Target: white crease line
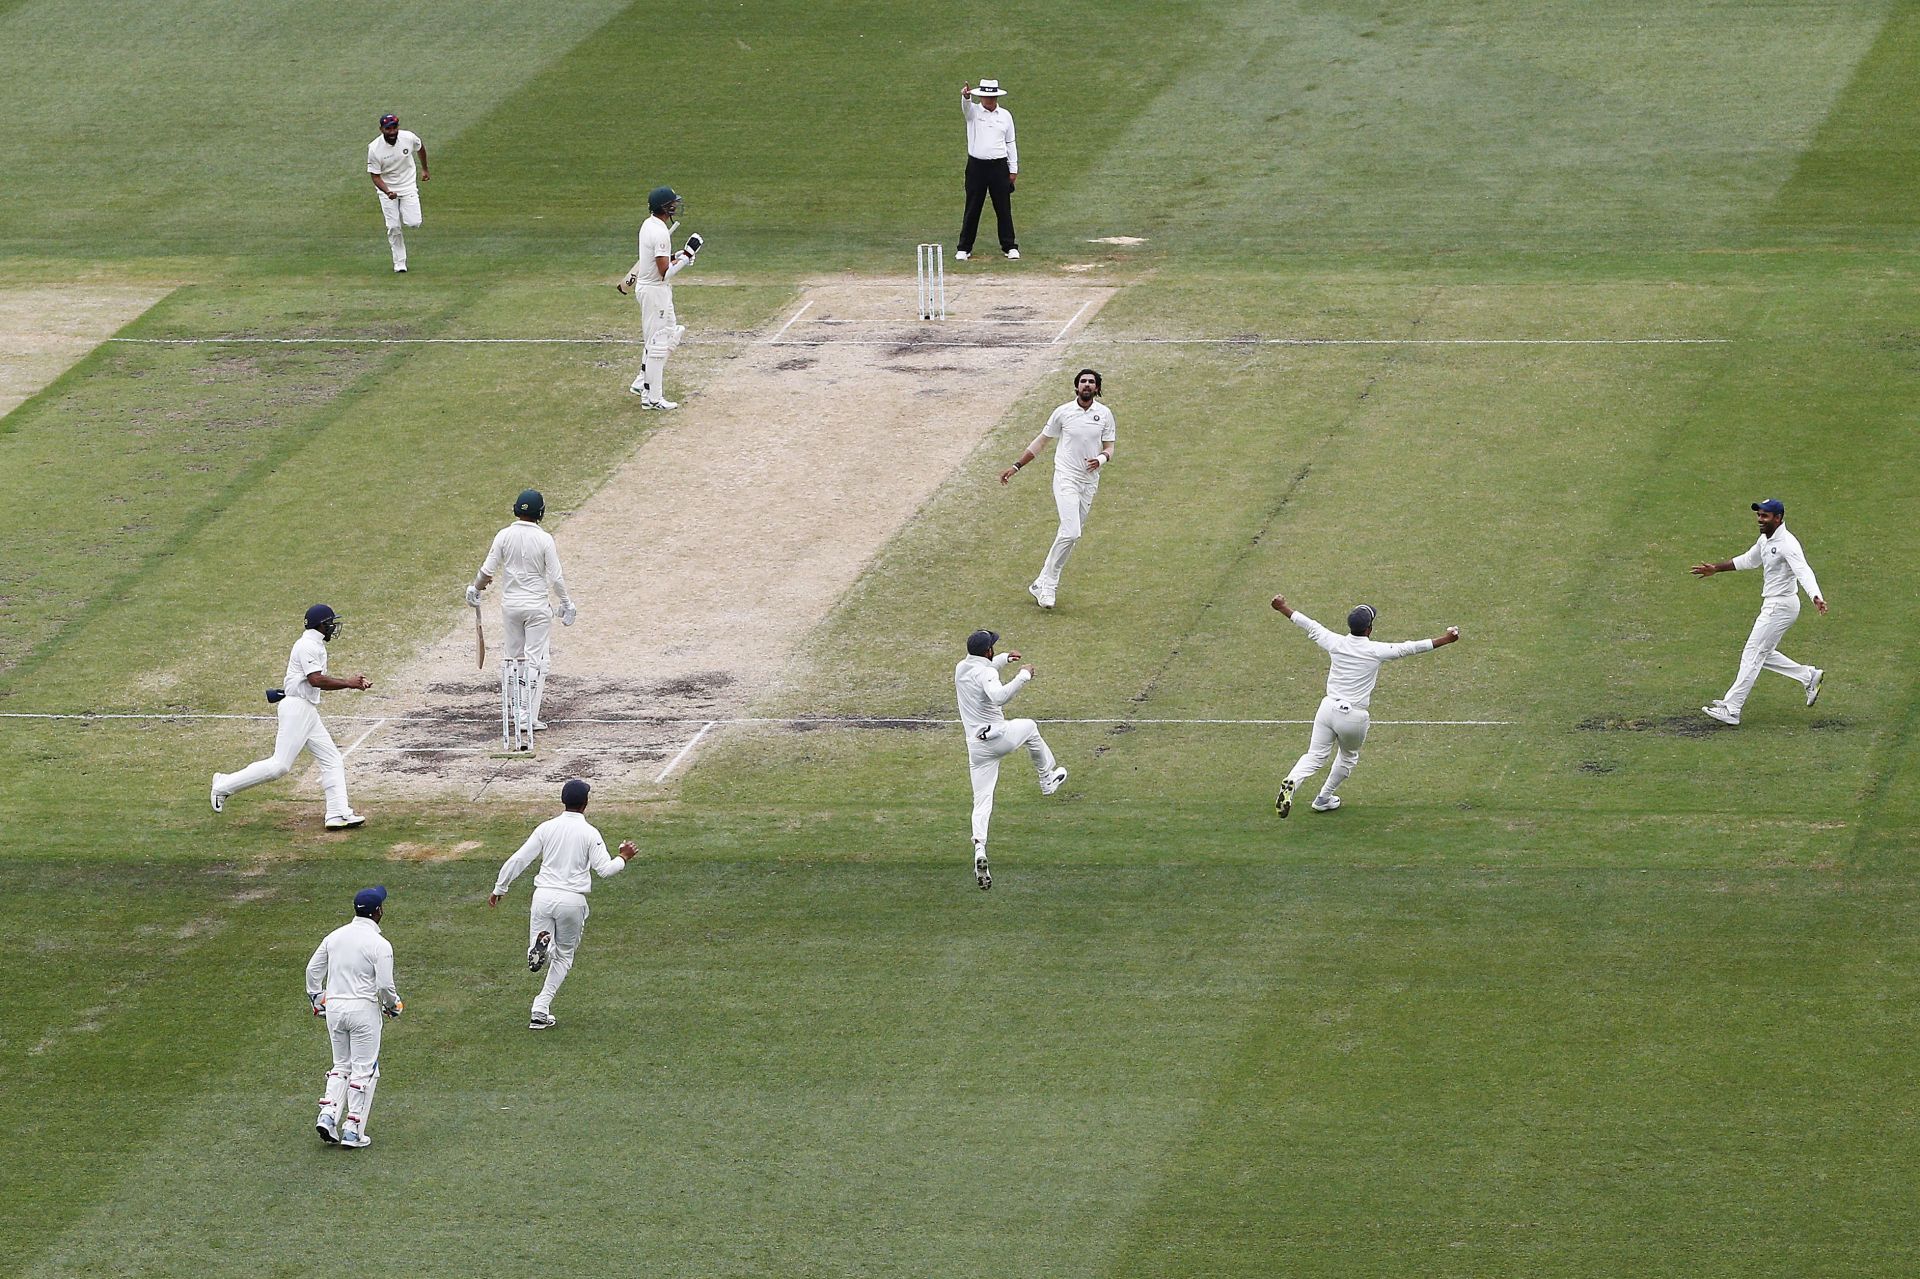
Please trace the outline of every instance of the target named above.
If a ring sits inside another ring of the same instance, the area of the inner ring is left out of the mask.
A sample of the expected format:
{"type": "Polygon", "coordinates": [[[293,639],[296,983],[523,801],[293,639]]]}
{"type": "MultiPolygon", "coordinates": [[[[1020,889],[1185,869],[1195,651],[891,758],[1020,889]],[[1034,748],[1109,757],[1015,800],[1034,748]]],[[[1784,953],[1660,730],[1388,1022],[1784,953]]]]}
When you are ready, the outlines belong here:
{"type": "Polygon", "coordinates": [[[677,767],[693,750],[718,721],[709,721],[681,750],[665,767],[655,779],[655,784],[664,783],[677,767]]]}
{"type": "Polygon", "coordinates": [[[780,337],[813,306],[814,301],[810,299],[805,302],[801,306],[787,322],[767,340],[769,345],[778,344],[780,337]]]}
{"type": "Polygon", "coordinates": [[[1093,299],[1087,299],[1082,305],[1055,336],[1051,344],[1059,344],[1092,304],[1093,299]]]}
{"type": "Polygon", "coordinates": [[[350,745],[342,753],[342,758],[349,756],[357,749],[381,726],[388,721],[384,718],[377,720],[369,727],[350,745]]]}
{"type": "MultiPolygon", "coordinates": [[[[615,718],[553,718],[551,724],[610,726],[626,725],[695,724],[714,726],[780,726],[878,728],[902,726],[956,726],[962,721],[951,719],[873,715],[757,717],[651,716],[639,715],[615,718]]],[[[67,721],[148,720],[155,721],[276,721],[277,716],[222,713],[60,713],[0,712],[0,719],[67,721]]],[[[1041,723],[1072,725],[1232,726],[1297,726],[1315,723],[1313,719],[1096,717],[1040,719],[1041,723]]],[[[343,716],[327,716],[335,722],[367,722],[401,725],[497,724],[497,716],[343,716]]],[[[1372,721],[1376,727],[1405,726],[1464,727],[1517,726],[1517,720],[1448,719],[1442,720],[1372,721]]]]}
{"type": "Polygon", "coordinates": [[[901,326],[960,325],[970,324],[977,325],[1010,326],[1022,325],[1033,326],[1051,326],[1052,320],[982,319],[968,319],[950,318],[945,320],[905,319],[845,319],[817,318],[809,323],[824,326],[901,326]]]}

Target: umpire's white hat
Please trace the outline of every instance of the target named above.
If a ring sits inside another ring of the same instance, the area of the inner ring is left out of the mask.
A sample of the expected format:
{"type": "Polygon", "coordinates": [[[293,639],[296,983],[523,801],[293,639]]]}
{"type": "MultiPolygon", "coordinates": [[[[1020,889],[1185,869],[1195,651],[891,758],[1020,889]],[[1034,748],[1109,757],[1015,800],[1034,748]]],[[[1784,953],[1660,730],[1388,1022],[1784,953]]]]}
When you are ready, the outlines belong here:
{"type": "Polygon", "coordinates": [[[1000,85],[997,79],[982,79],[972,92],[974,97],[994,97],[1003,96],[1006,92],[1000,85]]]}

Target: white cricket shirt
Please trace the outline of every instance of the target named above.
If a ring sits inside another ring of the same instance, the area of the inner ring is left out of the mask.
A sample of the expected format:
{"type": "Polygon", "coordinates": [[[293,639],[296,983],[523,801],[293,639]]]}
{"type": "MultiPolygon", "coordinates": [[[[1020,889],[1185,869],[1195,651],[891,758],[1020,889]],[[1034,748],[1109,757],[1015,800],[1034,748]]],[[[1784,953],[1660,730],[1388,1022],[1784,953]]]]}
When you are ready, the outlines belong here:
{"type": "Polygon", "coordinates": [[[1291,618],[1315,643],[1330,655],[1330,668],[1326,686],[1327,695],[1342,700],[1359,709],[1367,709],[1377,681],[1380,665],[1385,662],[1433,650],[1431,639],[1391,643],[1379,642],[1367,637],[1333,633],[1296,609],[1291,618]]]}
{"type": "Polygon", "coordinates": [[[624,859],[610,855],[601,834],[580,813],[568,811],[539,825],[517,852],[500,868],[493,894],[504,895],[512,883],[537,856],[542,862],[534,887],[586,894],[592,890],[592,871],[604,877],[620,873],[627,866],[624,859]]]}
{"type": "Polygon", "coordinates": [[[1750,549],[1732,561],[1736,569],[1763,568],[1762,600],[1793,598],[1797,586],[1805,591],[1810,599],[1821,597],[1820,589],[1797,538],[1783,524],[1770,536],[1760,535],[1750,549]]]}
{"type": "Polygon", "coordinates": [[[391,1008],[398,1000],[393,970],[393,948],[373,919],[358,916],[326,936],[313,954],[306,969],[306,990],[309,995],[325,992],[329,1004],[352,1000],[364,1001],[391,1008]]]}
{"type": "Polygon", "coordinates": [[[992,659],[969,655],[955,667],[955,682],[958,711],[964,727],[970,736],[979,728],[1004,722],[1005,718],[1002,708],[1031,678],[1025,669],[1003,684],[998,671],[1010,661],[1010,654],[1000,654],[992,659]]]}
{"type": "Polygon", "coordinates": [[[968,98],[963,98],[963,115],[967,129],[969,157],[983,159],[1007,159],[1010,173],[1017,174],[1018,166],[1014,124],[1011,112],[1002,106],[990,111],[968,98]]]}
{"type": "Polygon", "coordinates": [[[408,131],[400,130],[394,143],[389,144],[383,135],[379,136],[368,146],[367,171],[381,175],[389,188],[399,193],[415,193],[417,189],[417,169],[415,157],[422,147],[420,137],[408,131]]]}
{"type": "Polygon", "coordinates": [[[550,593],[557,594],[563,604],[570,603],[554,538],[535,522],[521,519],[501,530],[494,539],[480,572],[500,581],[503,607],[522,609],[543,607],[549,603],[550,593]]]}
{"type": "Polygon", "coordinates": [[[290,651],[283,687],[288,696],[301,698],[316,706],[320,703],[322,690],[309,683],[307,677],[314,673],[324,673],[327,668],[327,649],[325,640],[319,631],[310,629],[304,631],[290,651]]]}
{"type": "Polygon", "coordinates": [[[1056,476],[1097,485],[1100,472],[1087,470],[1086,463],[1101,453],[1103,444],[1116,440],[1113,412],[1097,399],[1088,409],[1082,411],[1076,399],[1059,406],[1050,416],[1043,430],[1043,435],[1057,440],[1055,463],[1056,476]]]}
{"type": "Polygon", "coordinates": [[[656,216],[649,216],[644,222],[638,234],[638,248],[639,258],[637,281],[640,285],[665,283],[665,278],[659,270],[656,259],[662,257],[671,258],[671,234],[668,224],[656,216]]]}

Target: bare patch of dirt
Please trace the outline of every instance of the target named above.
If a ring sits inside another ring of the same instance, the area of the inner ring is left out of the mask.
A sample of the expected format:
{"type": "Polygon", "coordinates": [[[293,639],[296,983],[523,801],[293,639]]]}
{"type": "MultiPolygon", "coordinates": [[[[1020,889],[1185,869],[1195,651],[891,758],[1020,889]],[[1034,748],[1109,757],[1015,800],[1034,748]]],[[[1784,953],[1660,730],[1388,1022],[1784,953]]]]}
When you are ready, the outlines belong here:
{"type": "Polygon", "coordinates": [[[172,290],[170,286],[133,287],[74,285],[0,289],[0,417],[17,407],[172,290]]]}
{"type": "Polygon", "coordinates": [[[431,864],[460,860],[482,848],[482,842],[477,840],[465,840],[444,846],[404,841],[393,844],[386,854],[389,860],[431,864]]]}
{"type": "MultiPolygon", "coordinates": [[[[574,628],[556,628],[536,756],[499,757],[498,602],[488,604],[489,670],[475,670],[471,612],[452,608],[443,635],[358,709],[391,718],[348,759],[355,793],[418,795],[423,782],[469,796],[551,797],[568,775],[588,776],[603,794],[657,794],[661,772],[704,730],[703,746],[775,685],[801,639],[818,625],[889,540],[1028,390],[1060,365],[1067,348],[1049,343],[1071,323],[1086,324],[1114,289],[1052,279],[1002,277],[949,286],[949,315],[954,321],[1029,320],[1029,324],[929,323],[913,319],[913,281],[820,282],[725,364],[706,387],[682,387],[684,407],[644,440],[593,496],[554,529],[581,616],[574,628]]],[[[697,296],[690,296],[681,313],[700,338],[697,296]]]]}

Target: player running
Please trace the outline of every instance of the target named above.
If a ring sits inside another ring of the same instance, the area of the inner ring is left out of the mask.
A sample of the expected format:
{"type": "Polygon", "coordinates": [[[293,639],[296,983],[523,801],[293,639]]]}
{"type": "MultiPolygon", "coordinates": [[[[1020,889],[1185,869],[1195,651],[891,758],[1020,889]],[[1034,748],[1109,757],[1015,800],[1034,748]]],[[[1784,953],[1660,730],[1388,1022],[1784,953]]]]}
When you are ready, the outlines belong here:
{"type": "Polygon", "coordinates": [[[1825,671],[1790,660],[1776,646],[1801,613],[1798,590],[1803,589],[1823,616],[1829,610],[1798,539],[1784,527],[1784,503],[1772,498],[1751,504],[1760,532],[1754,545],[1733,560],[1693,565],[1689,572],[1701,578],[1728,571],[1762,568],[1762,607],[1745,646],[1736,679],[1725,696],[1701,708],[1705,715],[1730,726],[1738,726],[1744,705],[1762,669],[1786,675],[1802,685],[1807,707],[1816,704],[1825,671]]]}
{"type": "Polygon", "coordinates": [[[1003,485],[1044,450],[1049,440],[1058,439],[1053,485],[1060,526],[1037,578],[1027,588],[1041,608],[1053,609],[1062,569],[1080,538],[1104,470],[1114,457],[1115,421],[1112,411],[1096,398],[1102,390],[1101,375],[1093,369],[1082,369],[1074,376],[1075,399],[1056,408],[1043,428],[1012,466],[1001,473],[1000,480],[1003,485]]]}
{"type": "Polygon", "coordinates": [[[987,853],[987,836],[1001,759],[1024,745],[1034,763],[1042,795],[1052,795],[1065,783],[1069,770],[1059,766],[1032,719],[1006,720],[1002,707],[1034,677],[1034,666],[1026,665],[1009,681],[1002,683],[998,672],[1011,661],[1021,660],[1018,651],[995,654],[998,633],[983,628],[968,636],[967,655],[955,668],[955,686],[959,713],[967,738],[971,781],[974,798],[971,818],[974,874],[982,891],[992,886],[987,853]]]}
{"type": "Polygon", "coordinates": [[[398,116],[390,113],[382,116],[379,122],[380,135],[368,146],[367,168],[373,186],[379,194],[395,273],[408,273],[407,256],[403,228],[422,226],[422,215],[418,184],[429,180],[428,159],[423,142],[416,134],[401,129],[398,116]]]}
{"type": "Polygon", "coordinates": [[[355,1150],[371,1144],[366,1128],[380,1073],[381,1017],[400,1017],[403,1007],[394,984],[393,947],[380,931],[387,891],[383,885],[358,891],[353,901],[354,919],[329,933],[314,951],[306,970],[306,989],[313,1015],[326,1018],[333,1058],[316,1122],[316,1130],[324,1142],[355,1150]]]}
{"type": "Polygon", "coordinates": [[[1457,626],[1432,639],[1392,643],[1377,642],[1370,638],[1377,610],[1362,603],[1348,614],[1349,635],[1337,635],[1288,605],[1284,595],[1275,595],[1270,605],[1308,633],[1309,637],[1331,657],[1325,695],[1315,715],[1309,747],[1282,782],[1274,807],[1279,818],[1289,816],[1296,785],[1319,771],[1339,747],[1327,780],[1310,806],[1317,812],[1329,812],[1341,806],[1338,790],[1355,767],[1370,724],[1368,707],[1382,663],[1449,645],[1460,639],[1457,626]]]}

